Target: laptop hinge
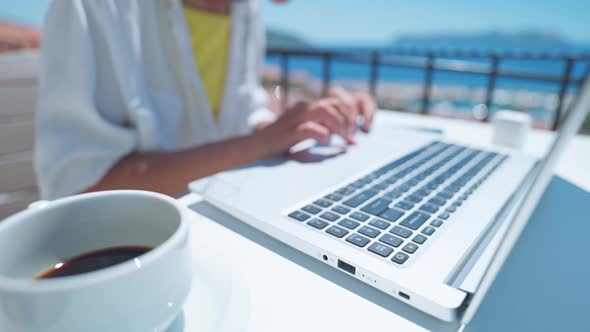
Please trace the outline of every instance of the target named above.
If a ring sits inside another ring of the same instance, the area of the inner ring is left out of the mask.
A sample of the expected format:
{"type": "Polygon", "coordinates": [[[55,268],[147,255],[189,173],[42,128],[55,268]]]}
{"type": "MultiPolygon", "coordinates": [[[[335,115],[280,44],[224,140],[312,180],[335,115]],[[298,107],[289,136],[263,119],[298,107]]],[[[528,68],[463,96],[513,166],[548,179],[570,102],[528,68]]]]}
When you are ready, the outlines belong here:
{"type": "Polygon", "coordinates": [[[474,293],[483,277],[487,267],[491,261],[495,250],[503,237],[521,202],[524,200],[526,191],[533,183],[534,176],[540,167],[537,161],[531,170],[524,179],[518,191],[513,194],[497,215],[492,225],[478,244],[471,255],[451,280],[450,285],[463,291],[469,294],[474,293]]]}

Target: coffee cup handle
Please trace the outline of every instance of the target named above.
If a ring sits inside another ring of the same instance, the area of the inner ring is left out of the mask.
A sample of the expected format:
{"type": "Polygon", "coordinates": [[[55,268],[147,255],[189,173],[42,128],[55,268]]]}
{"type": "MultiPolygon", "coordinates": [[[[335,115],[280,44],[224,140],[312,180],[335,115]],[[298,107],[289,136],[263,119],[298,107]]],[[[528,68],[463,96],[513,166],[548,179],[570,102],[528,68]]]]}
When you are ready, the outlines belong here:
{"type": "Polygon", "coordinates": [[[34,210],[41,209],[47,206],[50,202],[50,201],[43,200],[39,200],[39,201],[32,202],[32,203],[28,205],[28,209],[32,209],[34,210]]]}

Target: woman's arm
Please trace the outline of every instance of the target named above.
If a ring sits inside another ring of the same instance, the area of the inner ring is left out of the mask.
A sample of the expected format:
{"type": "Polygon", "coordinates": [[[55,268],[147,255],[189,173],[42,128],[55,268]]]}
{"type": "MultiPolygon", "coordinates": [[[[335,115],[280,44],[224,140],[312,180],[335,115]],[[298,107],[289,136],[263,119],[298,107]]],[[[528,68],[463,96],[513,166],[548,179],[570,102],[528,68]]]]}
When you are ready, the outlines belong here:
{"type": "Polygon", "coordinates": [[[136,189],[153,191],[171,195],[179,194],[185,192],[189,182],[226,170],[243,166],[262,159],[285,152],[293,145],[305,139],[311,138],[321,141],[327,141],[331,134],[341,134],[344,125],[344,120],[335,109],[321,101],[312,104],[299,103],[282,115],[276,122],[263,126],[252,134],[188,149],[174,152],[134,153],[121,159],[103,176],[99,182],[89,188],[85,192],[115,189],[136,189]]]}
{"type": "Polygon", "coordinates": [[[98,183],[86,190],[86,192],[116,189],[133,189],[154,191],[170,195],[175,195],[185,192],[189,182],[226,170],[243,166],[265,157],[265,148],[259,143],[257,135],[250,135],[174,152],[137,153],[126,156],[117,163],[109,171],[98,183]]]}

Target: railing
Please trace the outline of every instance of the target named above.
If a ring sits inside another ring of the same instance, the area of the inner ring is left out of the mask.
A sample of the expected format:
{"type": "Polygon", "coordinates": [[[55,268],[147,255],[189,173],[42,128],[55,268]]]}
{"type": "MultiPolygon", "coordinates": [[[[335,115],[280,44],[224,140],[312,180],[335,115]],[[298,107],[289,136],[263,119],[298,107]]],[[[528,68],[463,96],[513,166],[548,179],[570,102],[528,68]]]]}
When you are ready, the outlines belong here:
{"type": "Polygon", "coordinates": [[[590,64],[582,77],[574,77],[573,72],[577,62],[590,63],[590,53],[576,55],[541,53],[509,53],[458,51],[430,51],[403,49],[367,52],[347,52],[316,50],[286,49],[271,48],[267,50],[267,55],[279,57],[282,75],[280,83],[282,92],[282,102],[286,104],[289,91],[289,59],[293,57],[314,57],[322,60],[322,92],[324,96],[329,90],[332,79],[332,63],[336,60],[350,63],[367,64],[371,67],[368,80],[370,93],[376,96],[380,68],[384,66],[402,68],[408,68],[424,70],[425,74],[422,89],[421,107],[420,111],[424,114],[429,113],[433,80],[433,73],[437,71],[444,72],[483,76],[488,77],[484,102],[487,112],[481,121],[488,121],[490,116],[490,110],[493,103],[498,78],[506,78],[519,80],[554,83],[558,85],[557,98],[552,126],[553,131],[558,128],[565,108],[565,98],[569,88],[573,88],[577,90],[582,83],[584,77],[590,74],[590,64]],[[554,75],[528,71],[518,71],[502,69],[500,64],[506,60],[535,60],[544,61],[548,60],[562,62],[564,66],[561,75],[554,75]],[[489,60],[489,66],[466,61],[437,63],[437,58],[476,59],[485,59],[489,60]],[[422,58],[418,61],[411,58],[422,58]],[[396,58],[391,56],[401,56],[396,58]]]}

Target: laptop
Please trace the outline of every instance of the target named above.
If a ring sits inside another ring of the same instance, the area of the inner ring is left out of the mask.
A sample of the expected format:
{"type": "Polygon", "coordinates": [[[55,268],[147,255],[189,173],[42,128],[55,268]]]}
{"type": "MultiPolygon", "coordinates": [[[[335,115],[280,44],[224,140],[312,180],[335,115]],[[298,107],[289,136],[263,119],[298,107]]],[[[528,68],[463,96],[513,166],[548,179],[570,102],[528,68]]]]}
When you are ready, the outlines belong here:
{"type": "Polygon", "coordinates": [[[494,146],[478,146],[425,133],[378,126],[378,117],[375,132],[358,138],[359,143],[342,154],[338,145],[326,147],[309,146],[293,152],[298,158],[280,158],[261,162],[190,183],[189,188],[213,205],[255,228],[318,260],[424,312],[445,321],[459,321],[464,329],[472,318],[544,191],[567,141],[578,131],[590,106],[590,84],[587,78],[572,108],[567,113],[550,151],[542,161],[519,152],[494,146]]]}

